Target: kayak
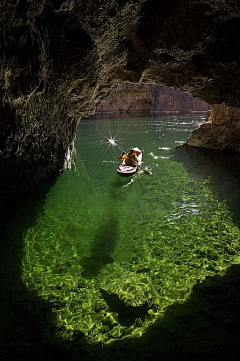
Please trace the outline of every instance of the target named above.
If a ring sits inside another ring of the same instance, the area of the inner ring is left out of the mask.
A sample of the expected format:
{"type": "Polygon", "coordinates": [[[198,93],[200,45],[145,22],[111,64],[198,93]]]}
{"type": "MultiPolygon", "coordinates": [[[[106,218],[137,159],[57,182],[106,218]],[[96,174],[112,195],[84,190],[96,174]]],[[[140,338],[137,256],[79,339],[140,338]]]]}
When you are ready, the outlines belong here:
{"type": "Polygon", "coordinates": [[[140,148],[134,147],[136,148],[132,148],[136,153],[134,151],[134,154],[137,159],[137,161],[135,165],[134,163],[131,165],[126,165],[125,160],[118,166],[117,171],[117,172],[120,176],[125,177],[131,176],[136,173],[139,169],[138,165],[141,166],[142,160],[142,152],[138,149],[140,148]]]}

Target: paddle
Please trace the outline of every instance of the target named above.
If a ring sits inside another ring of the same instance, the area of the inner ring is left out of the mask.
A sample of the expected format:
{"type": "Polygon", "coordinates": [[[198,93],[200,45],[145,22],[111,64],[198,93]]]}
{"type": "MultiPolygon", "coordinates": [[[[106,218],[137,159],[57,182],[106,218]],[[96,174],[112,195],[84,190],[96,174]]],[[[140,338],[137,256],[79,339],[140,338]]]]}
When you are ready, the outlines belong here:
{"type": "Polygon", "coordinates": [[[119,149],[122,153],[127,154],[130,159],[146,174],[148,175],[152,175],[152,172],[146,169],[144,169],[125,151],[113,140],[115,139],[108,139],[110,143],[111,144],[119,149]]]}

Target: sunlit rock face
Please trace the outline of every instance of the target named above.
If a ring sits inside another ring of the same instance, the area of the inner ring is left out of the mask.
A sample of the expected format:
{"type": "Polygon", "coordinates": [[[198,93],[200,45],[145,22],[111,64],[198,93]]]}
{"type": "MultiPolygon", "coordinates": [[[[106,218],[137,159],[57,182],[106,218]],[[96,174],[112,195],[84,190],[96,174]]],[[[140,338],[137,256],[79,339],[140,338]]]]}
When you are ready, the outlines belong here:
{"type": "Polygon", "coordinates": [[[104,113],[107,112],[197,112],[206,111],[211,108],[209,104],[201,100],[193,98],[190,94],[185,93],[173,88],[163,86],[148,84],[139,84],[126,82],[122,82],[110,96],[109,98],[97,107],[96,112],[104,113]]]}
{"type": "Polygon", "coordinates": [[[240,151],[240,146],[239,142],[240,136],[240,108],[228,107],[224,104],[220,105],[214,105],[208,117],[206,122],[193,132],[189,139],[187,140],[186,145],[202,148],[208,149],[221,150],[240,151]]]}
{"type": "MultiPolygon", "coordinates": [[[[154,83],[175,87],[211,104],[224,102],[229,106],[240,107],[239,76],[239,45],[238,38],[240,27],[238,0],[226,1],[186,0],[103,0],[99,2],[84,0],[28,0],[10,0],[1,2],[0,10],[0,57],[1,71],[0,94],[0,150],[3,158],[12,160],[16,168],[24,162],[26,169],[30,168],[37,171],[32,175],[35,184],[52,172],[56,172],[63,167],[65,157],[71,147],[76,127],[80,116],[89,114],[123,81],[154,83]]],[[[27,188],[31,188],[31,178],[27,188]]]]}

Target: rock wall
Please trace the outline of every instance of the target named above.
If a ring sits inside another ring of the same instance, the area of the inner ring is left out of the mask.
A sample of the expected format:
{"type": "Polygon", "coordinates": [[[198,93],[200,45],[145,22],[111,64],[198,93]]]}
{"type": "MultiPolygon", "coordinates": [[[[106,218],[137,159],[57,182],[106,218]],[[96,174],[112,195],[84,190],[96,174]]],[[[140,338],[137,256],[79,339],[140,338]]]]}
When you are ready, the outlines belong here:
{"type": "Polygon", "coordinates": [[[97,107],[96,112],[104,113],[105,112],[191,112],[206,111],[210,110],[211,106],[205,102],[201,100],[193,98],[190,94],[185,93],[173,88],[163,86],[148,84],[139,84],[126,82],[122,82],[107,100],[97,107]]]}
{"type": "Polygon", "coordinates": [[[206,120],[206,122],[193,132],[185,144],[185,145],[190,146],[201,148],[217,150],[234,151],[240,151],[240,145],[239,141],[240,137],[240,108],[229,107],[224,104],[220,105],[214,105],[206,120]]]}

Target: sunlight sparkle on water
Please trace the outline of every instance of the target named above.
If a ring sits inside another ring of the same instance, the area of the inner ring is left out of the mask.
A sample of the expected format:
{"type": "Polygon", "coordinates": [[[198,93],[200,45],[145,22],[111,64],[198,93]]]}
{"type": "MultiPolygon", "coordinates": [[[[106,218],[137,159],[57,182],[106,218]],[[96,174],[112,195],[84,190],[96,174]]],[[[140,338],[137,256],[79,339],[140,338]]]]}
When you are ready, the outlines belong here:
{"type": "Polygon", "coordinates": [[[116,146],[116,143],[114,139],[108,139],[110,144],[114,146],[116,146]]]}

